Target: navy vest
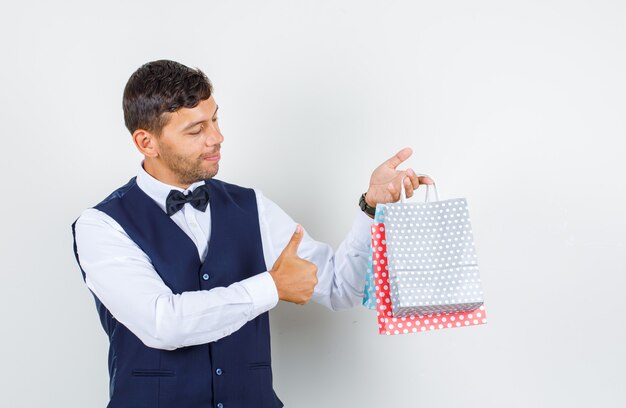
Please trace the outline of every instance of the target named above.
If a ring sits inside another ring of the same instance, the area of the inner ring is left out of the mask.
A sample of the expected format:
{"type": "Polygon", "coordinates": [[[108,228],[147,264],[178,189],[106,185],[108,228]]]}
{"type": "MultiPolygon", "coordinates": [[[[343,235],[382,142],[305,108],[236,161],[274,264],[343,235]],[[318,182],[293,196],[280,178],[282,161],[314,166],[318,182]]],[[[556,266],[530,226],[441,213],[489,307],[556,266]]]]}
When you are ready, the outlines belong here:
{"type": "MultiPolygon", "coordinates": [[[[273,391],[270,348],[269,317],[267,312],[248,322],[237,331],[215,342],[168,351],[147,347],[111,314],[99,300],[94,298],[102,325],[109,338],[110,408],[250,408],[274,408],[284,406],[273,391]]],[[[149,256],[156,271],[173,293],[177,294],[187,291],[207,290],[217,287],[224,287],[267,270],[263,255],[256,200],[254,191],[216,180],[207,180],[210,190],[211,236],[205,261],[201,262],[195,244],[150,197],[139,188],[134,178],[95,207],[115,219],[135,243],[149,256]],[[208,280],[202,279],[205,274],[209,276],[208,280]]],[[[74,243],[75,256],[81,264],[74,243]]]]}

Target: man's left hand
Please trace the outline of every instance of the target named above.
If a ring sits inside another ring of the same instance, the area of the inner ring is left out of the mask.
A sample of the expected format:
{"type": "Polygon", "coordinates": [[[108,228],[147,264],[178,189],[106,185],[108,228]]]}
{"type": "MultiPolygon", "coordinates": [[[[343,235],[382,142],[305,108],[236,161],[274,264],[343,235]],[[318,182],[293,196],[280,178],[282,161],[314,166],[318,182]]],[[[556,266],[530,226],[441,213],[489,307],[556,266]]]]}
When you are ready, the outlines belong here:
{"type": "Polygon", "coordinates": [[[407,198],[412,197],[416,188],[421,184],[433,184],[433,180],[425,176],[417,176],[415,172],[411,169],[403,170],[397,170],[398,166],[412,155],[412,149],[407,147],[403,149],[375,169],[371,175],[369,188],[366,194],[365,200],[369,206],[374,207],[379,203],[397,202],[400,198],[401,184],[404,177],[404,186],[407,198]]]}

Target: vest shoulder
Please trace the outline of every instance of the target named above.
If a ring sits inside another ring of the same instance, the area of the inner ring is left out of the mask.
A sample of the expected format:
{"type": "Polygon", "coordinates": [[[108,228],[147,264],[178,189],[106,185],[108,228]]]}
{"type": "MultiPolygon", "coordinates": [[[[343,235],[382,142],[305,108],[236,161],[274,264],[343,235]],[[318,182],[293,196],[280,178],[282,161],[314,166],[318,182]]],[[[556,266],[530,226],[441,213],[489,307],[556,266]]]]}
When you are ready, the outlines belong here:
{"type": "Polygon", "coordinates": [[[207,184],[214,186],[223,190],[230,193],[254,193],[254,188],[245,187],[230,183],[225,182],[221,180],[215,179],[207,180],[207,184]]]}
{"type": "Polygon", "coordinates": [[[100,209],[111,203],[115,200],[121,199],[123,197],[134,187],[137,185],[136,181],[136,177],[133,177],[123,186],[119,188],[114,191],[97,205],[93,208],[100,209]]]}
{"type": "Polygon", "coordinates": [[[256,208],[257,200],[255,189],[240,186],[215,179],[211,179],[206,182],[212,189],[217,190],[215,193],[219,192],[231,202],[242,208],[252,205],[256,208]]]}

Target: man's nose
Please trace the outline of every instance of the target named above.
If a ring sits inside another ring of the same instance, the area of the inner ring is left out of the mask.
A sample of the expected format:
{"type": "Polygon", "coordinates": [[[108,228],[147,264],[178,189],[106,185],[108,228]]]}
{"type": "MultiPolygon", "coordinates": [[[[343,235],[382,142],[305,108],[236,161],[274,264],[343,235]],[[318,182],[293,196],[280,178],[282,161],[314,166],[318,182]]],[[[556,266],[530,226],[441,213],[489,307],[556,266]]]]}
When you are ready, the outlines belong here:
{"type": "Polygon", "coordinates": [[[223,142],[224,138],[219,129],[212,129],[206,139],[206,144],[209,145],[221,144],[223,142]]]}

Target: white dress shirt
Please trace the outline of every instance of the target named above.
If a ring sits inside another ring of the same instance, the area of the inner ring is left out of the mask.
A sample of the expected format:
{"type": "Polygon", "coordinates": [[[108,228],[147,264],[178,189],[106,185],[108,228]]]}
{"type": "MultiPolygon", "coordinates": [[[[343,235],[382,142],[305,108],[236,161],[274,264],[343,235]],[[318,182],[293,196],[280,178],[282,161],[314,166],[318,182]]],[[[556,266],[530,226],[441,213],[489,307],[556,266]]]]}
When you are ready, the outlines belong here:
{"type": "MultiPolygon", "coordinates": [[[[156,272],[149,258],[130,238],[119,224],[105,213],[95,209],[86,209],[78,219],[75,228],[77,249],[81,265],[85,273],[87,286],[119,322],[123,324],[148,346],[168,350],[215,341],[236,331],[248,321],[276,306],[279,300],[274,280],[267,271],[228,286],[174,294],[156,272]]],[[[318,282],[311,300],[335,310],[350,308],[362,301],[370,242],[370,227],[373,220],[358,209],[351,229],[335,253],[328,244],[315,241],[306,232],[297,252],[300,257],[316,264],[318,282]]],[[[263,251],[266,265],[269,271],[292,236],[297,224],[276,204],[255,189],[263,251]]],[[[170,218],[194,241],[203,262],[207,253],[211,229],[210,205],[204,213],[187,204],[170,218]]],[[[175,189],[184,192],[192,191],[204,181],[195,183],[185,190],[161,182],[150,175],[140,166],[136,184],[165,211],[165,201],[170,190],[175,189]]]]}

